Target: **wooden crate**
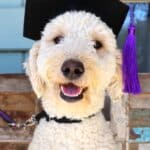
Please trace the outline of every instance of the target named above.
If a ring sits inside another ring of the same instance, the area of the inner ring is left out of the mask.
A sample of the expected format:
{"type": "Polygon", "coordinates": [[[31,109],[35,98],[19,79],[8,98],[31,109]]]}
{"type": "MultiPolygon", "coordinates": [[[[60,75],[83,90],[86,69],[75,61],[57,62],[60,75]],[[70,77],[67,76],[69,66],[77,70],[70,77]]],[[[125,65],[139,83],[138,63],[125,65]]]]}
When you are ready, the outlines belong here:
{"type": "MultiPolygon", "coordinates": [[[[19,122],[22,122],[29,118],[32,114],[36,113],[39,109],[39,105],[35,95],[33,91],[32,90],[30,83],[25,75],[21,74],[14,74],[12,75],[0,75],[0,108],[14,118],[19,122]]],[[[134,95],[129,95],[128,103],[127,108],[129,111],[129,127],[127,127],[129,134],[126,141],[123,142],[123,150],[150,150],[150,146],[149,139],[144,139],[144,132],[149,132],[150,122],[150,74],[140,74],[140,80],[142,87],[142,92],[140,95],[132,96],[134,95]],[[137,133],[138,130],[141,130],[141,134],[137,133]]],[[[26,150],[28,145],[28,144],[32,138],[33,130],[34,132],[34,127],[32,128],[27,128],[25,131],[24,129],[18,130],[14,130],[10,129],[4,121],[0,118],[0,150],[26,150]]]]}
{"type": "Polygon", "coordinates": [[[142,93],[138,95],[129,95],[129,101],[128,99],[129,105],[128,104],[129,113],[129,137],[127,143],[127,148],[130,150],[150,150],[150,74],[140,74],[140,81],[142,89],[142,93]]]}
{"type": "MultiPolygon", "coordinates": [[[[36,97],[32,90],[31,86],[26,76],[22,74],[14,74],[12,75],[0,75],[0,109],[4,111],[8,114],[18,122],[22,122],[31,117],[31,115],[35,113],[37,110],[37,104],[36,97]]],[[[19,130],[15,130],[8,127],[6,123],[0,118],[0,150],[26,150],[28,144],[32,137],[33,132],[33,128],[29,128],[25,130],[23,129],[19,130]]]]}

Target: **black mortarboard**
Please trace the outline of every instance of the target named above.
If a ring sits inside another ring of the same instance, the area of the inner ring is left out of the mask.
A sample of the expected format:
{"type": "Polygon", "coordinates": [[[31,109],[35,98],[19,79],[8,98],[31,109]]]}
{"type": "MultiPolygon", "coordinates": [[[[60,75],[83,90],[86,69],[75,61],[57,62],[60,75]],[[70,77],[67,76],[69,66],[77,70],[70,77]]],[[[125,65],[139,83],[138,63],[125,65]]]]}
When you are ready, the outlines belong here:
{"type": "Polygon", "coordinates": [[[41,36],[41,30],[42,32],[45,25],[50,19],[54,18],[58,15],[70,10],[82,10],[93,13],[97,16],[99,16],[113,31],[117,36],[126,16],[128,11],[128,6],[117,0],[26,0],[25,16],[24,25],[24,36],[31,39],[35,40],[39,40],[41,36]]]}

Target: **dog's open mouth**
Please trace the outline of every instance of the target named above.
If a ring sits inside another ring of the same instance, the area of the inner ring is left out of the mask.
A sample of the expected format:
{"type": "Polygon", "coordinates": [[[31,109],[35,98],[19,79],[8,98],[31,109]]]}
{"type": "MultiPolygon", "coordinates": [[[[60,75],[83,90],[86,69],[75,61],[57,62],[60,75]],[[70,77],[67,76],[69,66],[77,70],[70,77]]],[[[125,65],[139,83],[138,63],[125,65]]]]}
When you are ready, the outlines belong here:
{"type": "Polygon", "coordinates": [[[60,85],[60,92],[61,90],[60,95],[65,101],[70,102],[74,102],[82,99],[83,98],[83,94],[86,89],[87,88],[82,88],[73,84],[74,83],[70,83],[68,84],[64,84],[60,85]]]}

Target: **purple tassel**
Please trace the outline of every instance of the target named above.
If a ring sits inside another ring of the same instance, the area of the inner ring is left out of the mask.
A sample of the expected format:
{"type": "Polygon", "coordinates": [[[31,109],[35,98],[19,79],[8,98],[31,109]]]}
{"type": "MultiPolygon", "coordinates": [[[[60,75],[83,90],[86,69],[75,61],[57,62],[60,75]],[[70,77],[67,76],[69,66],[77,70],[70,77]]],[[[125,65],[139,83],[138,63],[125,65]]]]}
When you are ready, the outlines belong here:
{"type": "Polygon", "coordinates": [[[123,71],[123,77],[124,87],[123,91],[127,93],[134,94],[139,94],[141,91],[141,89],[138,77],[138,73],[136,57],[136,44],[135,29],[135,25],[133,23],[133,11],[131,8],[131,22],[128,31],[128,35],[125,43],[123,49],[123,63],[122,67],[123,71]]]}

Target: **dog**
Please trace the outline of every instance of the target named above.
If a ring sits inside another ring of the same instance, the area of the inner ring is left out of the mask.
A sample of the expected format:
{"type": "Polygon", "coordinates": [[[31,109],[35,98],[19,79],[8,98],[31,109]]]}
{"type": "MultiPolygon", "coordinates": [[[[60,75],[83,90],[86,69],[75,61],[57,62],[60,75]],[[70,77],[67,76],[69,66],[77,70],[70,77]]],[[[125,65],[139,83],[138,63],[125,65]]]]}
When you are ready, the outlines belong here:
{"type": "Polygon", "coordinates": [[[29,53],[29,57],[26,63],[26,71],[37,97],[41,99],[43,109],[50,118],[55,118],[48,121],[42,118],[35,130],[33,137],[28,149],[31,150],[120,150],[120,144],[115,139],[109,125],[105,119],[101,110],[103,109],[105,93],[107,91],[113,102],[121,99],[122,95],[122,83],[120,66],[121,60],[121,56],[117,47],[115,35],[109,27],[98,17],[91,13],[83,11],[69,11],[58,16],[47,23],[42,33],[41,40],[35,43],[29,53]],[[70,121],[64,123],[57,122],[63,118],[70,121]]]}

